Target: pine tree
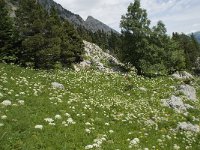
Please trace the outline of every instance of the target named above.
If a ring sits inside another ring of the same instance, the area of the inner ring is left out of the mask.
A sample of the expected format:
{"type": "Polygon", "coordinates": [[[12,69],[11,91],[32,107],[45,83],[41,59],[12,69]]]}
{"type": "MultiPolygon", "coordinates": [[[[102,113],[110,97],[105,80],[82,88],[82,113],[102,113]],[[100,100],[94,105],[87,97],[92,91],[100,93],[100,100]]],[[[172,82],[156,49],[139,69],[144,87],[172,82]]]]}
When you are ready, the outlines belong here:
{"type": "Polygon", "coordinates": [[[0,58],[1,62],[3,60],[7,62],[9,62],[16,59],[14,53],[13,49],[14,37],[14,30],[13,23],[9,15],[9,13],[7,7],[7,6],[4,0],[0,0],[0,58]]]}
{"type": "Polygon", "coordinates": [[[36,53],[42,49],[46,46],[44,35],[45,31],[46,33],[45,26],[45,20],[47,16],[47,14],[41,6],[34,1],[36,0],[21,0],[19,3],[19,7],[17,11],[16,12],[16,26],[19,33],[19,40],[21,44],[19,48],[20,50],[18,54],[18,58],[19,58],[21,64],[25,66],[29,66],[36,67],[37,57],[36,53]]]}
{"type": "Polygon", "coordinates": [[[69,22],[65,21],[62,26],[62,36],[61,51],[61,63],[65,66],[69,66],[73,63],[77,63],[81,61],[82,61],[83,47],[84,47],[83,44],[82,40],[74,28],[69,22]]]}

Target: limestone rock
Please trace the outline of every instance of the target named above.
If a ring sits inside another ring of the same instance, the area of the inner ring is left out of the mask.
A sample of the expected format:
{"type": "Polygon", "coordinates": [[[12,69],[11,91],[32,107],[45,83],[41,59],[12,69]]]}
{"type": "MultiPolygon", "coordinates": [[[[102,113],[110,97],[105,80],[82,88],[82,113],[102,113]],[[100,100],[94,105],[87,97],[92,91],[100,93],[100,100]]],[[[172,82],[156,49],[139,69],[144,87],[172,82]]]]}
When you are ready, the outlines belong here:
{"type": "Polygon", "coordinates": [[[174,77],[175,79],[184,80],[189,79],[193,79],[194,77],[189,73],[185,71],[179,72],[178,71],[176,72],[171,76],[174,77]]]}
{"type": "Polygon", "coordinates": [[[196,99],[196,92],[195,88],[191,86],[186,84],[187,85],[181,85],[179,89],[179,91],[183,93],[188,99],[195,101],[196,99]]]}
{"type": "Polygon", "coordinates": [[[177,128],[178,130],[189,131],[196,132],[196,133],[200,132],[200,127],[198,125],[194,125],[190,123],[184,122],[180,122],[182,123],[179,123],[177,128]]]}
{"type": "Polygon", "coordinates": [[[58,89],[64,90],[62,89],[64,89],[64,85],[61,84],[57,82],[52,82],[51,84],[53,88],[58,89]]]}
{"type": "Polygon", "coordinates": [[[124,72],[125,65],[117,60],[115,57],[110,54],[108,50],[107,51],[103,51],[100,47],[92,43],[85,41],[83,41],[83,42],[85,46],[84,50],[85,52],[84,56],[85,55],[84,59],[80,64],[76,64],[74,68],[76,69],[74,70],[79,70],[88,68],[92,67],[95,68],[100,71],[105,72],[111,73],[116,72],[120,72],[123,70],[124,72]]]}
{"type": "Polygon", "coordinates": [[[184,103],[180,97],[175,97],[177,96],[172,95],[170,99],[164,100],[160,100],[162,101],[162,105],[168,107],[169,107],[176,110],[177,111],[179,112],[188,111],[186,110],[194,107],[188,104],[184,104],[184,103]]]}

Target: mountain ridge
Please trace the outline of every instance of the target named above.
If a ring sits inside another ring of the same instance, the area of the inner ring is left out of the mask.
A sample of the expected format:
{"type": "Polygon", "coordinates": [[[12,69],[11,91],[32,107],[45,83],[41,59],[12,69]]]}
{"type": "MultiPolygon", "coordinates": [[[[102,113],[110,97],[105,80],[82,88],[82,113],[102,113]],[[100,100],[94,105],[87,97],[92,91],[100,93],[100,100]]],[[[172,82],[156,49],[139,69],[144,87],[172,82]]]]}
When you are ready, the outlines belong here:
{"type": "Polygon", "coordinates": [[[199,31],[192,33],[198,42],[199,44],[200,42],[200,31],[199,31]]]}
{"type": "Polygon", "coordinates": [[[107,33],[111,32],[118,33],[118,32],[102,22],[96,19],[91,16],[87,16],[89,17],[85,20],[79,15],[72,12],[66,9],[60,4],[52,0],[38,0],[38,1],[48,12],[53,6],[56,9],[59,15],[60,16],[64,19],[68,20],[70,22],[74,25],[76,26],[80,26],[85,28],[90,31],[95,32],[97,32],[99,30],[103,31],[107,33]]]}

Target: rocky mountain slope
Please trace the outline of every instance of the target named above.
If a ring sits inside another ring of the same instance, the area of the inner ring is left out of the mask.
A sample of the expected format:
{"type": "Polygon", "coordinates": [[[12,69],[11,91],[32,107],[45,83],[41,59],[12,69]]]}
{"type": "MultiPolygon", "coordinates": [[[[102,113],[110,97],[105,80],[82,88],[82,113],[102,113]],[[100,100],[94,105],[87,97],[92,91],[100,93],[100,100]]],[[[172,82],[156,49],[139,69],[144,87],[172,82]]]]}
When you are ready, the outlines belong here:
{"type": "MultiPolygon", "coordinates": [[[[102,22],[96,19],[91,16],[87,16],[89,17],[85,20],[83,20],[81,16],[77,14],[75,14],[68,10],[64,8],[59,4],[55,2],[52,0],[38,0],[38,1],[48,12],[53,6],[57,11],[58,13],[62,18],[67,20],[77,27],[79,26],[83,27],[88,30],[94,32],[98,31],[99,30],[103,31],[107,33],[111,32],[118,33],[118,32],[107,25],[106,25],[102,22]]],[[[18,0],[12,1],[14,0],[7,0],[8,3],[11,9],[11,16],[15,16],[14,12],[17,8],[18,3],[18,0]]]]}
{"type": "Polygon", "coordinates": [[[76,26],[82,26],[86,28],[86,29],[90,31],[95,32],[99,30],[101,30],[105,32],[109,32],[114,31],[112,32],[118,33],[118,32],[106,25],[100,21],[90,16],[89,16],[85,22],[79,15],[75,14],[68,10],[67,10],[64,8],[59,4],[58,4],[52,0],[39,0],[39,3],[43,6],[44,6],[46,10],[50,10],[53,7],[55,7],[57,10],[59,14],[62,18],[66,19],[72,23],[76,26]]]}

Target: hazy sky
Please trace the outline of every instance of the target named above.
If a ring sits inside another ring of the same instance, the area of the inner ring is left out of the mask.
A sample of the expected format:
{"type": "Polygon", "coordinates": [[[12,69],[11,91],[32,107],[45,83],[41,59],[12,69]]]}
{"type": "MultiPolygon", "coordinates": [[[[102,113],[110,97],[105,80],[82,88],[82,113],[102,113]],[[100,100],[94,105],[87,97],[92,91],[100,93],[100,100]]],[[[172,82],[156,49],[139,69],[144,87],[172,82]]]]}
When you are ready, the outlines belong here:
{"type": "MultiPolygon", "coordinates": [[[[151,20],[151,25],[155,25],[157,21],[162,20],[166,25],[167,29],[170,34],[174,31],[188,33],[198,31],[200,31],[200,0],[141,0],[142,7],[147,10],[149,19],[151,20]]],[[[75,13],[80,15],[85,20],[89,14],[90,15],[99,20],[110,26],[118,31],[120,31],[119,25],[121,17],[121,15],[126,13],[128,5],[135,0],[53,0],[60,4],[65,8],[75,13]]]]}

